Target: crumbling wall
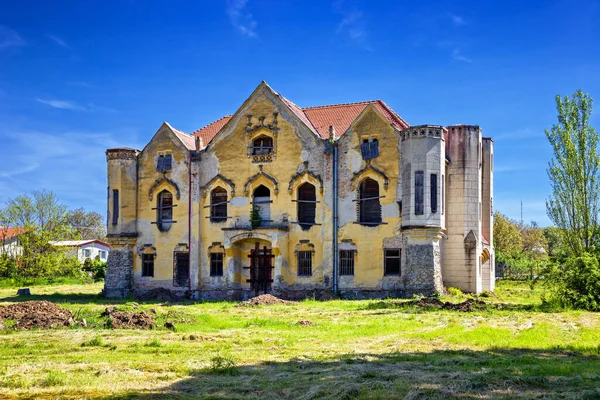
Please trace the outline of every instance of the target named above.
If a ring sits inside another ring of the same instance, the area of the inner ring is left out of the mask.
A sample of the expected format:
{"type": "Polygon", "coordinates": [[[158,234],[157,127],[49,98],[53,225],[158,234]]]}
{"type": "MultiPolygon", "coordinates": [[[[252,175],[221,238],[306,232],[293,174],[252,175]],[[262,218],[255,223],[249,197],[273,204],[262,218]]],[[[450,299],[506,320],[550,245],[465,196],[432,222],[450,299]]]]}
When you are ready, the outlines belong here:
{"type": "Polygon", "coordinates": [[[118,299],[127,297],[130,294],[133,287],[132,273],[133,269],[133,257],[131,249],[127,247],[113,248],[110,252],[108,256],[106,268],[106,275],[103,293],[104,297],[111,299],[118,299]]]}

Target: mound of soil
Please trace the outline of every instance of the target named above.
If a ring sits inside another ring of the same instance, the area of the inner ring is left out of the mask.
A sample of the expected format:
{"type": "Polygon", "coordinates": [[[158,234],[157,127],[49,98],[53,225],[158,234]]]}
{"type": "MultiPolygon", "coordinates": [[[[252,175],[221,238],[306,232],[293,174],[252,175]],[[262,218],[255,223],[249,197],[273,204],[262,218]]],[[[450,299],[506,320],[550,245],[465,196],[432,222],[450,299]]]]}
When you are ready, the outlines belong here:
{"type": "Polygon", "coordinates": [[[171,302],[177,302],[183,300],[173,292],[167,289],[163,288],[156,288],[143,293],[136,298],[141,301],[150,301],[171,302]]]}
{"type": "Polygon", "coordinates": [[[4,319],[9,320],[16,320],[17,322],[13,327],[17,329],[46,328],[53,328],[72,325],[74,323],[73,314],[70,310],[60,307],[53,303],[48,301],[28,301],[17,303],[4,307],[0,307],[0,320],[4,319]]]}
{"type": "Polygon", "coordinates": [[[270,294],[263,294],[243,302],[239,303],[238,306],[248,306],[253,307],[261,305],[267,305],[288,304],[292,304],[293,302],[281,299],[274,296],[270,294]]]}
{"type": "Polygon", "coordinates": [[[109,307],[100,315],[108,317],[107,320],[106,325],[114,329],[154,329],[154,319],[146,313],[142,311],[138,312],[118,311],[113,307],[109,307]]]}
{"type": "Polygon", "coordinates": [[[463,312],[469,312],[486,309],[486,302],[479,300],[469,299],[461,303],[442,302],[442,301],[436,298],[424,298],[411,302],[405,303],[403,304],[425,308],[434,308],[446,310],[451,310],[463,312]]]}

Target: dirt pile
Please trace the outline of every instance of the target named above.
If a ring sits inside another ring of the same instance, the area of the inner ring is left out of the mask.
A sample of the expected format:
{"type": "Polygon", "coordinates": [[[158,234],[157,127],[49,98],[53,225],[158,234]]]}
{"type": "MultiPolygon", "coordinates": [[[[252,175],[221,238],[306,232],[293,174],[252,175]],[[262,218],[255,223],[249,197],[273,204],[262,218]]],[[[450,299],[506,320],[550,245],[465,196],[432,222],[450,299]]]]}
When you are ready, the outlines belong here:
{"type": "Polygon", "coordinates": [[[261,305],[268,305],[289,304],[293,304],[293,302],[281,299],[274,296],[270,294],[263,294],[243,302],[242,302],[237,305],[242,307],[247,306],[253,307],[261,305]]]}
{"type": "Polygon", "coordinates": [[[107,307],[105,311],[100,316],[108,317],[106,321],[106,327],[114,329],[154,329],[154,318],[142,311],[138,312],[128,311],[118,311],[113,307],[107,307]]]}
{"type": "Polygon", "coordinates": [[[486,309],[486,304],[484,301],[472,299],[467,299],[466,301],[459,303],[444,302],[436,298],[424,298],[415,301],[404,303],[407,306],[416,306],[422,308],[433,308],[445,310],[451,310],[463,312],[481,311],[486,309]]]}
{"type": "Polygon", "coordinates": [[[74,323],[73,314],[70,310],[60,307],[55,304],[48,301],[28,301],[17,303],[4,307],[0,307],[0,320],[15,320],[17,321],[13,328],[18,329],[45,328],[53,328],[72,325],[74,323]]]}
{"type": "Polygon", "coordinates": [[[175,302],[182,301],[182,298],[178,297],[175,293],[167,289],[163,288],[156,288],[143,293],[136,298],[141,301],[150,301],[171,302],[175,302]]]}

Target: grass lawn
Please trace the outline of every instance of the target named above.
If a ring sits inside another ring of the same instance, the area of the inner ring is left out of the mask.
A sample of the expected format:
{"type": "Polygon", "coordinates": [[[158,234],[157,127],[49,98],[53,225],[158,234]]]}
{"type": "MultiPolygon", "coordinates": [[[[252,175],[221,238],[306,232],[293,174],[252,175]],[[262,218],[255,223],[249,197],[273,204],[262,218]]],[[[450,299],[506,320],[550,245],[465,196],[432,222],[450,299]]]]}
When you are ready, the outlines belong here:
{"type": "MultiPolygon", "coordinates": [[[[185,399],[198,398],[221,399],[243,398],[270,399],[364,398],[375,399],[430,399],[543,398],[600,399],[600,314],[579,311],[547,312],[540,307],[540,293],[524,283],[500,282],[495,295],[480,299],[493,303],[509,303],[514,306],[469,313],[399,307],[400,300],[340,301],[319,302],[310,300],[290,305],[239,307],[229,302],[211,302],[170,305],[155,303],[138,304],[140,310],[156,309],[159,323],[174,321],[177,332],[162,328],[147,330],[106,330],[101,313],[107,305],[133,309],[137,305],[131,301],[107,301],[98,296],[102,284],[31,287],[33,295],[26,299],[15,296],[16,288],[0,288],[0,306],[23,300],[49,300],[72,310],[78,318],[86,318],[88,327],[24,331],[0,329],[0,398],[63,399],[185,399]]],[[[459,295],[442,299],[457,302],[467,298],[459,295]]]]}

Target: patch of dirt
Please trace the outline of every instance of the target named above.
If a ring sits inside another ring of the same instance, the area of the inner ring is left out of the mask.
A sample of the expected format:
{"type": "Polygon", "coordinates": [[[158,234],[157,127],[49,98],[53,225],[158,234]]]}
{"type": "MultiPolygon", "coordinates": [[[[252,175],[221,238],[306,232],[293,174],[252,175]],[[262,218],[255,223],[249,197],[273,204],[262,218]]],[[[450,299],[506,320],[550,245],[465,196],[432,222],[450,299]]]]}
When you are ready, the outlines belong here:
{"type": "Polygon", "coordinates": [[[107,327],[114,329],[154,329],[154,318],[142,311],[138,312],[118,311],[113,307],[107,307],[105,311],[100,315],[108,317],[106,323],[107,327]]]}
{"type": "Polygon", "coordinates": [[[0,307],[0,320],[4,319],[17,321],[13,328],[18,329],[45,328],[53,328],[72,325],[74,323],[73,314],[70,310],[60,307],[53,303],[48,301],[27,301],[8,305],[10,306],[0,307]]]}
{"type": "Polygon", "coordinates": [[[281,299],[274,296],[270,294],[264,294],[240,303],[236,306],[243,306],[241,307],[248,306],[253,307],[261,305],[268,305],[289,304],[293,304],[293,302],[281,299]]]}
{"type": "Polygon", "coordinates": [[[444,302],[436,298],[424,298],[410,302],[400,303],[406,306],[416,306],[422,308],[433,308],[445,310],[451,310],[463,312],[481,311],[487,309],[487,305],[484,301],[472,299],[469,299],[461,303],[444,302]]]}
{"type": "Polygon", "coordinates": [[[298,325],[305,326],[310,326],[314,324],[309,320],[302,320],[298,322],[298,325]]]}
{"type": "Polygon", "coordinates": [[[179,297],[173,292],[165,288],[156,288],[143,293],[136,298],[141,301],[150,301],[171,302],[178,302],[183,300],[179,297]]]}

